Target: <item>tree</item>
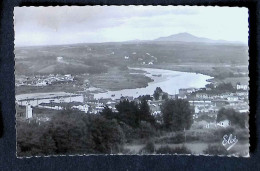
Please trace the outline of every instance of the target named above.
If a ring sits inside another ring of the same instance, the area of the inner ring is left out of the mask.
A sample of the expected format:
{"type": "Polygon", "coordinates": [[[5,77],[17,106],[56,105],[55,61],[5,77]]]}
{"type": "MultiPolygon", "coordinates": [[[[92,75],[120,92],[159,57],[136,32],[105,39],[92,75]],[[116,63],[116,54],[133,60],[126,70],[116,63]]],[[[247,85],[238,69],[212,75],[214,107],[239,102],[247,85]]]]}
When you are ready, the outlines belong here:
{"type": "Polygon", "coordinates": [[[125,138],[124,134],[122,130],[115,120],[107,120],[102,117],[98,116],[93,116],[91,122],[92,123],[90,129],[92,139],[95,145],[93,149],[94,149],[95,153],[118,153],[120,149],[120,146],[124,143],[125,139],[125,138]]]}
{"type": "Polygon", "coordinates": [[[85,114],[75,110],[64,110],[54,116],[51,121],[48,129],[49,129],[50,134],[55,142],[56,148],[57,148],[56,153],[57,154],[67,154],[80,153],[78,154],[85,153],[94,153],[93,148],[95,145],[92,140],[91,136],[92,136],[88,128],[90,123],[85,123],[88,119],[86,115],[85,114]]]}
{"type": "Polygon", "coordinates": [[[167,93],[163,93],[162,98],[162,100],[168,100],[168,94],[167,93]]]}
{"type": "Polygon", "coordinates": [[[155,100],[159,100],[159,98],[161,94],[162,93],[163,93],[162,89],[159,87],[157,87],[156,90],[155,90],[153,95],[155,100]]]}
{"type": "Polygon", "coordinates": [[[141,100],[143,99],[148,100],[153,100],[152,96],[148,95],[141,95],[143,96],[139,96],[138,99],[141,100]]]}
{"type": "Polygon", "coordinates": [[[138,127],[140,123],[140,118],[138,105],[133,101],[129,101],[126,99],[121,101],[115,106],[118,111],[118,120],[122,121],[130,126],[134,127],[138,127]]]}
{"type": "Polygon", "coordinates": [[[112,109],[111,109],[106,105],[102,111],[101,110],[100,115],[107,119],[116,119],[117,116],[116,113],[113,112],[112,109]]]}
{"type": "Polygon", "coordinates": [[[151,115],[150,108],[146,100],[144,99],[142,99],[141,104],[140,102],[139,109],[140,121],[146,121],[152,124],[153,126],[155,123],[155,118],[151,115]]]}
{"type": "Polygon", "coordinates": [[[193,121],[192,115],[192,111],[190,105],[188,101],[180,99],[174,100],[171,99],[166,101],[162,104],[161,109],[163,117],[163,122],[165,127],[174,131],[179,131],[185,129],[183,128],[188,129],[190,128],[193,121]]]}
{"type": "Polygon", "coordinates": [[[216,89],[221,91],[224,92],[234,92],[235,90],[231,83],[223,83],[219,84],[216,88],[216,89]]]}
{"type": "Polygon", "coordinates": [[[236,125],[242,128],[245,128],[245,124],[247,120],[248,122],[248,113],[240,113],[235,111],[234,109],[230,108],[221,108],[218,113],[217,118],[217,122],[219,122],[223,120],[227,120],[226,119],[230,121],[231,123],[231,125],[236,125]]]}

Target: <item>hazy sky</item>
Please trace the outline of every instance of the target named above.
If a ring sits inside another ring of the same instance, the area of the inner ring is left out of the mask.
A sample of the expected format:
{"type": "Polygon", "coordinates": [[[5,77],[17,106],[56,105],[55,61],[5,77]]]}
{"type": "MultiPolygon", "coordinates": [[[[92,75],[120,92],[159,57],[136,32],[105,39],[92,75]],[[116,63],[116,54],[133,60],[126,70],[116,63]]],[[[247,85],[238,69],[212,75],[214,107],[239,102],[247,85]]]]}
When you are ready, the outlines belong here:
{"type": "Polygon", "coordinates": [[[76,43],[101,42],[107,42],[124,41],[137,39],[144,40],[149,40],[164,36],[167,36],[183,32],[187,32],[200,37],[204,37],[212,39],[218,39],[234,41],[239,41],[247,43],[248,39],[248,12],[247,8],[227,7],[199,7],[177,6],[99,6],[71,7],[65,6],[63,7],[15,7],[14,13],[15,41],[15,46],[40,45],[71,44],[76,43]]]}

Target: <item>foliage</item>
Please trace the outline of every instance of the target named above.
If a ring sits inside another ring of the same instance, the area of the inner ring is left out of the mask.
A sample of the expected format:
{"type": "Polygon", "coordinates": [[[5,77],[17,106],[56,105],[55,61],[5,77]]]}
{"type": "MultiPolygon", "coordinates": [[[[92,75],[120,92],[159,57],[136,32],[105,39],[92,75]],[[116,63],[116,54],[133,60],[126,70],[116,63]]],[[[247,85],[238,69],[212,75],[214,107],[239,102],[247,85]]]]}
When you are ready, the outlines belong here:
{"type": "Polygon", "coordinates": [[[46,155],[55,154],[56,149],[55,144],[55,143],[52,138],[48,135],[48,133],[46,125],[39,125],[34,122],[36,121],[31,121],[30,123],[22,122],[17,122],[17,146],[18,144],[17,150],[17,154],[20,155],[24,155],[28,156],[35,155],[46,155]]]}
{"type": "Polygon", "coordinates": [[[139,132],[139,138],[146,138],[146,139],[151,137],[155,135],[156,130],[154,128],[149,122],[143,121],[140,123],[139,132]]]}
{"type": "Polygon", "coordinates": [[[163,119],[164,125],[166,128],[174,131],[178,131],[186,129],[189,129],[191,126],[193,121],[192,116],[192,111],[189,102],[185,100],[180,99],[174,100],[171,99],[166,101],[162,104],[161,109],[163,115],[163,119]]]}
{"type": "Polygon", "coordinates": [[[119,152],[121,145],[124,143],[125,139],[124,133],[120,127],[115,120],[108,120],[99,115],[90,115],[74,110],[65,110],[57,114],[52,118],[50,122],[39,124],[31,121],[31,123],[25,122],[18,122],[17,127],[17,147],[19,156],[43,155],[60,154],[71,154],[104,153],[115,153],[119,152]]]}
{"type": "MultiPolygon", "coordinates": [[[[144,99],[142,99],[140,104],[138,104],[133,101],[123,100],[121,101],[115,106],[118,111],[118,113],[117,114],[113,113],[110,112],[113,112],[106,108],[101,112],[104,116],[106,112],[106,115],[112,116],[120,121],[121,121],[134,128],[138,128],[140,126],[140,122],[143,121],[145,121],[151,123],[153,126],[155,123],[155,119],[151,114],[149,106],[146,100],[144,99]]],[[[113,118],[113,117],[110,117],[110,119],[113,118]]]]}
{"type": "Polygon", "coordinates": [[[155,145],[153,141],[148,141],[144,147],[140,150],[140,153],[151,154],[155,153],[156,150],[155,145]]]}
{"type": "Polygon", "coordinates": [[[149,95],[143,95],[138,97],[139,100],[143,100],[143,99],[147,101],[149,100],[153,100],[153,97],[149,95]]]}
{"type": "Polygon", "coordinates": [[[207,150],[206,148],[203,152],[204,154],[217,155],[228,155],[228,152],[222,144],[218,145],[208,145],[207,150]]]}
{"type": "Polygon", "coordinates": [[[223,83],[219,84],[216,88],[218,90],[224,91],[227,92],[234,92],[235,90],[231,83],[223,83]]]}
{"type": "Polygon", "coordinates": [[[135,128],[139,126],[140,120],[141,119],[139,114],[139,110],[138,106],[134,101],[122,100],[115,106],[118,111],[118,118],[119,120],[124,122],[130,126],[135,127],[135,128]]]}
{"type": "Polygon", "coordinates": [[[163,93],[162,98],[162,100],[168,100],[168,94],[167,93],[163,93]]]}
{"type": "Polygon", "coordinates": [[[246,121],[248,121],[248,114],[244,113],[240,113],[235,111],[234,109],[230,108],[221,108],[218,112],[217,118],[217,122],[219,122],[223,120],[227,120],[226,119],[230,121],[231,123],[231,125],[235,125],[240,127],[241,128],[245,128],[246,121]]]}
{"type": "Polygon", "coordinates": [[[204,114],[206,115],[202,115],[197,118],[196,121],[201,121],[214,122],[215,121],[215,117],[209,117],[211,116],[204,114]]]}
{"type": "Polygon", "coordinates": [[[139,105],[139,109],[140,119],[142,121],[146,121],[152,124],[153,126],[155,123],[155,118],[151,115],[150,108],[146,100],[144,98],[139,105]]]}
{"type": "Polygon", "coordinates": [[[184,146],[172,148],[168,146],[163,146],[159,148],[156,152],[158,154],[191,154],[191,151],[188,149],[183,145],[184,146]]]}
{"type": "Polygon", "coordinates": [[[120,147],[118,147],[124,143],[124,134],[123,132],[115,120],[107,120],[102,117],[95,117],[93,121],[92,122],[90,130],[94,144],[95,144],[94,149],[96,153],[114,153],[119,151],[120,147]]]}
{"type": "Polygon", "coordinates": [[[159,100],[160,94],[163,93],[162,89],[159,87],[158,86],[154,92],[153,96],[155,100],[159,100]]]}
{"type": "Polygon", "coordinates": [[[101,110],[100,115],[107,119],[113,119],[117,117],[116,115],[117,114],[113,112],[112,109],[111,109],[106,105],[102,111],[101,110]]]}

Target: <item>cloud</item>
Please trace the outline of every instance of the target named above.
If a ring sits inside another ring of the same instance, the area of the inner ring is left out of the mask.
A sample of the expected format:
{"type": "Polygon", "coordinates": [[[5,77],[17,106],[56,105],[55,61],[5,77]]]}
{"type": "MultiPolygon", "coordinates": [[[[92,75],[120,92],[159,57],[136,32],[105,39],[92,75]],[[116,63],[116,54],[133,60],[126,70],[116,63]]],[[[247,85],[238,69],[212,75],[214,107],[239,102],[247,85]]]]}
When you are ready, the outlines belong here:
{"type": "Polygon", "coordinates": [[[205,36],[212,38],[239,40],[246,41],[247,27],[247,10],[240,8],[204,7],[172,6],[91,6],[79,7],[75,6],[71,7],[66,6],[64,7],[15,7],[14,17],[15,15],[15,45],[22,45],[53,44],[63,44],[83,42],[124,41],[134,39],[150,39],[173,34],[185,31],[201,36],[205,36]],[[27,37],[31,38],[27,40],[23,40],[27,37]],[[234,29],[237,31],[230,31],[234,29]]]}

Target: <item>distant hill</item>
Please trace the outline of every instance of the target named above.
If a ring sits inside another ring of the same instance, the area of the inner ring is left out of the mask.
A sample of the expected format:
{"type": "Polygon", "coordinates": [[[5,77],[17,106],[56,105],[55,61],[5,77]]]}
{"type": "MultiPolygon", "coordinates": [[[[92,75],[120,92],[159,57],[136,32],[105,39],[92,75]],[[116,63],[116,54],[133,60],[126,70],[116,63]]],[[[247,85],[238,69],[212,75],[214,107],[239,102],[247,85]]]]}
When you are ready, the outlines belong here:
{"type": "Polygon", "coordinates": [[[206,38],[201,37],[197,37],[191,34],[184,32],[186,33],[181,33],[172,35],[165,37],[161,37],[154,40],[155,41],[163,41],[180,42],[194,42],[205,43],[209,43],[226,44],[244,44],[241,42],[232,41],[218,40],[214,40],[206,38]]]}

